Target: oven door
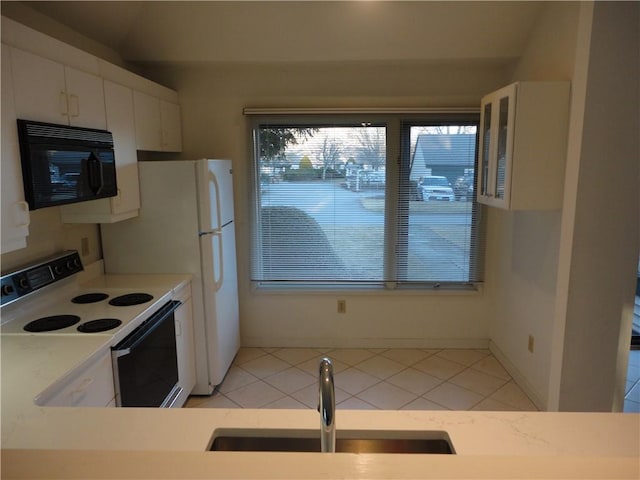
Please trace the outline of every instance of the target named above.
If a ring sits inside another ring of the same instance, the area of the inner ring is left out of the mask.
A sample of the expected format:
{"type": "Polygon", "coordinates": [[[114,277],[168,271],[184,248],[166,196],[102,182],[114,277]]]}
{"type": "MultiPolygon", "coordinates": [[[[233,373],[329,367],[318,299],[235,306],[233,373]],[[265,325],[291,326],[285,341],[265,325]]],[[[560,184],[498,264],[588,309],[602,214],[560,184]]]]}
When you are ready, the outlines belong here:
{"type": "Polygon", "coordinates": [[[178,384],[178,372],[174,312],[182,303],[178,301],[170,301],[112,349],[112,356],[117,407],[171,407],[180,393],[181,389],[178,384]]]}

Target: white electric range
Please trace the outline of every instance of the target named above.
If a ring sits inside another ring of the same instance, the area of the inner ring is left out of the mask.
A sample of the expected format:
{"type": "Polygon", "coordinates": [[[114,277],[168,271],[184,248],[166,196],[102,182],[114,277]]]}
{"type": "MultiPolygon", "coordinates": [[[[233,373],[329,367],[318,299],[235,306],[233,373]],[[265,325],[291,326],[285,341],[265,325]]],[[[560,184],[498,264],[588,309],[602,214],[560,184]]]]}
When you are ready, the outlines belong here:
{"type": "Polygon", "coordinates": [[[78,253],[70,250],[1,276],[2,307],[0,318],[0,334],[5,335],[104,335],[117,339],[128,333],[164,304],[171,299],[172,290],[164,286],[113,287],[104,282],[94,282],[90,286],[78,284],[77,275],[83,269],[78,253]]]}
{"type": "Polygon", "coordinates": [[[72,348],[71,343],[84,344],[83,339],[102,339],[100,349],[110,349],[112,378],[115,391],[115,405],[121,407],[181,407],[194,386],[180,375],[177,336],[181,339],[179,344],[186,345],[182,325],[188,320],[185,309],[178,320],[176,315],[190,295],[190,276],[178,274],[140,275],[97,275],[90,279],[85,275],[81,284],[79,273],[84,269],[77,251],[69,251],[4,274],[0,279],[2,306],[0,313],[0,332],[3,342],[18,339],[33,338],[40,345],[49,339],[52,344],[59,344],[59,339],[72,339],[65,344],[72,348]]]}

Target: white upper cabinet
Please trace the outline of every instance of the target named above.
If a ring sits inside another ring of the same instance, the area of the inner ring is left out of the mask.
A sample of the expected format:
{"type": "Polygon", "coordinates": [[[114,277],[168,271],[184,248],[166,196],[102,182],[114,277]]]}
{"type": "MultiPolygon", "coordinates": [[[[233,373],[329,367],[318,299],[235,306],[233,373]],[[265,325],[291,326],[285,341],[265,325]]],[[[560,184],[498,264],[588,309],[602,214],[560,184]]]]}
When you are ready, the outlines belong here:
{"type": "Polygon", "coordinates": [[[2,109],[1,126],[1,139],[0,176],[2,180],[1,197],[1,254],[27,247],[26,241],[29,231],[29,209],[24,197],[19,148],[13,90],[13,83],[9,47],[3,44],[1,54],[1,105],[2,109]]]}
{"type": "Polygon", "coordinates": [[[182,150],[181,133],[180,109],[178,105],[142,92],[134,91],[134,100],[137,149],[147,151],[157,151],[178,152],[182,150]]]}
{"type": "Polygon", "coordinates": [[[77,70],[59,63],[13,47],[11,53],[16,113],[18,118],[54,123],[102,129],[106,129],[106,118],[102,80],[95,75],[77,70]]]}
{"type": "Polygon", "coordinates": [[[107,130],[112,131],[114,142],[114,153],[116,165],[118,192],[117,197],[61,206],[61,220],[66,223],[111,223],[134,217],[138,215],[140,204],[136,146],[134,133],[135,127],[133,100],[133,92],[130,88],[105,80],[104,85],[104,93],[107,122],[107,130]]]}
{"type": "Polygon", "coordinates": [[[65,76],[67,91],[69,118],[70,125],[102,129],[107,129],[103,82],[100,77],[65,66],[65,76]]]}
{"type": "Polygon", "coordinates": [[[478,201],[491,206],[512,210],[540,210],[559,209],[562,205],[569,113],[570,82],[518,82],[505,87],[484,97],[481,102],[481,112],[478,172],[476,189],[478,201]]]}
{"type": "Polygon", "coordinates": [[[140,205],[137,160],[137,150],[164,152],[178,152],[182,150],[180,109],[177,92],[9,19],[2,17],[2,180],[2,253],[25,247],[29,221],[29,210],[24,198],[16,118],[108,130],[113,133],[118,192],[116,197],[60,206],[62,221],[66,223],[111,223],[138,216],[140,205]]]}
{"type": "Polygon", "coordinates": [[[177,104],[169,102],[164,100],[160,100],[160,113],[162,129],[162,145],[163,151],[176,152],[182,151],[182,136],[181,125],[180,106],[177,104]]]}

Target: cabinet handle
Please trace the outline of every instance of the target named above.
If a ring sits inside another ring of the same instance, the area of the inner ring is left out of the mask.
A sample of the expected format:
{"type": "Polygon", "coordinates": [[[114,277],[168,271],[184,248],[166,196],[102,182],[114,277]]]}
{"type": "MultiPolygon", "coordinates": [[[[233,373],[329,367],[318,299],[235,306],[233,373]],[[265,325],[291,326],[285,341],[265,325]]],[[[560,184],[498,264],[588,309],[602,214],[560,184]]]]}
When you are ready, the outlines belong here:
{"type": "Polygon", "coordinates": [[[61,115],[65,116],[69,116],[68,103],[67,95],[65,91],[63,90],[62,90],[59,95],[59,106],[61,114],[61,115]]]}
{"type": "Polygon", "coordinates": [[[80,115],[79,108],[79,98],[76,94],[73,94],[69,95],[69,104],[70,116],[74,117],[78,117],[80,115]]]}
{"type": "Polygon", "coordinates": [[[176,319],[175,322],[176,337],[178,337],[182,336],[182,325],[180,321],[176,319]]]}
{"type": "Polygon", "coordinates": [[[19,209],[19,213],[20,211],[22,215],[19,216],[26,220],[21,222],[20,223],[19,221],[18,226],[29,226],[30,224],[29,204],[25,201],[18,201],[20,202],[16,202],[16,205],[19,209]]]}

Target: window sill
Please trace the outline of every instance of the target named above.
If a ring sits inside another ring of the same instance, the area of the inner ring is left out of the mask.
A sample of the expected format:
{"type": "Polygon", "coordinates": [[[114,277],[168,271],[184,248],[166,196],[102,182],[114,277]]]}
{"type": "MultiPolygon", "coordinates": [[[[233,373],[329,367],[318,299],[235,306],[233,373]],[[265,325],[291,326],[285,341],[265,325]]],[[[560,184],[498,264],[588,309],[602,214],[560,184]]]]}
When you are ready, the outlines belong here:
{"type": "Polygon", "coordinates": [[[369,286],[357,285],[350,286],[346,285],[309,286],[308,284],[293,284],[281,285],[265,284],[258,282],[252,282],[252,293],[260,295],[339,295],[343,296],[354,295],[401,296],[458,296],[481,295],[483,291],[483,283],[478,283],[458,286],[420,287],[402,286],[391,290],[379,284],[369,286]]]}

